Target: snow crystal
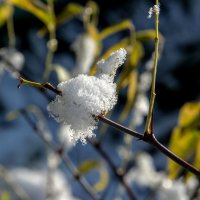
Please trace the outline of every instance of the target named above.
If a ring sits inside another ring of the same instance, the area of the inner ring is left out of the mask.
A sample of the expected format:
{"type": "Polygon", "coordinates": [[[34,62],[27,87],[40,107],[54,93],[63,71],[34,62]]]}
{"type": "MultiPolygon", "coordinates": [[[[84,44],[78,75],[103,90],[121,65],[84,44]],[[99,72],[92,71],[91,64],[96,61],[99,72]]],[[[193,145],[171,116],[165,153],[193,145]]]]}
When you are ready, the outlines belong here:
{"type": "Polygon", "coordinates": [[[98,62],[97,65],[97,77],[101,77],[103,74],[107,74],[108,75],[113,79],[116,72],[117,68],[123,64],[126,58],[126,54],[127,54],[126,50],[122,48],[120,48],[120,49],[112,53],[108,59],[106,60],[103,59],[98,62]]]}
{"type": "Polygon", "coordinates": [[[146,18],[151,18],[154,12],[157,16],[160,12],[160,4],[156,5],[155,4],[152,8],[151,6],[148,12],[148,17],[146,18]]]}
{"type": "Polygon", "coordinates": [[[96,127],[96,121],[94,116],[97,116],[103,112],[107,112],[113,108],[117,101],[116,92],[116,85],[113,83],[109,83],[104,80],[99,79],[93,76],[81,75],[75,78],[65,82],[63,82],[58,85],[58,89],[62,91],[62,96],[56,96],[56,100],[49,104],[48,109],[52,116],[59,122],[64,122],[65,124],[70,126],[70,134],[72,138],[76,143],[79,139],[84,143],[86,142],[85,138],[94,136],[93,131],[96,127]]]}
{"type": "MultiPolygon", "coordinates": [[[[64,82],[62,82],[58,85],[58,89],[62,92],[62,96],[58,95],[56,96],[55,100],[50,103],[47,108],[50,113],[50,115],[54,117],[57,122],[61,122],[67,125],[67,129],[71,137],[73,142],[76,143],[79,139],[84,145],[86,142],[86,137],[90,138],[94,136],[93,132],[96,128],[97,124],[97,116],[101,114],[105,114],[113,108],[117,101],[116,90],[116,85],[113,81],[113,78],[107,75],[103,73],[98,73],[99,77],[84,75],[82,74],[74,78],[64,82]]],[[[101,64],[98,65],[103,69],[108,65],[110,69],[109,71],[110,73],[112,69],[116,71],[117,67],[119,67],[124,61],[126,52],[123,48],[111,54],[107,61],[101,61],[101,64]]]]}

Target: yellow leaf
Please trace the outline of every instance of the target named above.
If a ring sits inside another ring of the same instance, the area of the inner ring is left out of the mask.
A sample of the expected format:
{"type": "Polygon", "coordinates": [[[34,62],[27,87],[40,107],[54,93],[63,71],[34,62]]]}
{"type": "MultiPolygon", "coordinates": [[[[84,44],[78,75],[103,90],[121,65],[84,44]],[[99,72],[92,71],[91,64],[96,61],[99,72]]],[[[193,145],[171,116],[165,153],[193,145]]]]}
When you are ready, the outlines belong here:
{"type": "Polygon", "coordinates": [[[85,9],[83,18],[87,19],[85,20],[83,20],[87,23],[91,24],[96,27],[98,22],[99,8],[96,2],[94,1],[88,1],[85,9]]]}
{"type": "Polygon", "coordinates": [[[70,79],[70,73],[63,67],[59,65],[53,65],[53,71],[55,71],[57,75],[59,82],[61,82],[66,81],[70,79]]]}
{"type": "Polygon", "coordinates": [[[99,177],[100,177],[98,182],[94,185],[94,189],[98,192],[100,192],[104,190],[107,186],[109,181],[109,175],[107,170],[105,169],[107,168],[101,167],[99,170],[99,177]]]}
{"type": "Polygon", "coordinates": [[[130,65],[134,67],[138,65],[139,63],[139,62],[143,56],[144,54],[144,49],[141,43],[137,41],[135,41],[133,45],[135,46],[132,47],[132,51],[130,52],[129,59],[130,65]]]}
{"type": "Polygon", "coordinates": [[[49,14],[47,8],[46,9],[42,9],[33,4],[30,0],[7,0],[10,2],[17,7],[18,7],[29,12],[34,15],[39,19],[49,28],[51,27],[54,22],[52,21],[54,21],[53,17],[49,14]]]}
{"type": "Polygon", "coordinates": [[[126,64],[123,70],[120,74],[119,80],[117,82],[117,90],[119,93],[119,90],[127,86],[129,82],[129,76],[131,73],[132,69],[130,69],[129,65],[126,64]]]}
{"type": "Polygon", "coordinates": [[[132,107],[134,102],[135,96],[137,89],[137,72],[135,71],[133,71],[129,77],[128,86],[127,99],[126,104],[120,116],[120,121],[124,121],[127,117],[132,107]]]}
{"type": "Polygon", "coordinates": [[[70,20],[76,16],[80,15],[83,11],[84,7],[79,4],[75,3],[71,3],[67,4],[57,17],[57,21],[56,19],[57,25],[60,25],[70,20]]]}
{"type": "Polygon", "coordinates": [[[152,40],[156,40],[155,39],[156,34],[155,36],[155,30],[152,29],[148,30],[140,31],[136,32],[136,39],[140,41],[144,42],[152,40]]]}
{"type": "Polygon", "coordinates": [[[92,170],[93,170],[100,166],[101,162],[100,164],[100,161],[96,160],[87,160],[85,161],[79,165],[78,170],[79,171],[81,175],[85,174],[91,171],[92,170]]]}
{"type": "Polygon", "coordinates": [[[179,122],[179,126],[184,127],[193,126],[193,127],[198,124],[199,124],[200,118],[200,102],[196,102],[198,103],[187,103],[182,107],[180,111],[179,122]]]}
{"type": "Polygon", "coordinates": [[[126,86],[129,81],[129,77],[131,73],[131,71],[135,70],[143,56],[144,52],[144,50],[142,44],[139,42],[135,41],[134,44],[134,45],[130,51],[127,59],[126,66],[123,71],[120,75],[120,77],[118,83],[118,90],[126,86]]]}
{"type": "Polygon", "coordinates": [[[99,180],[93,186],[96,191],[99,192],[103,191],[107,186],[109,181],[109,175],[107,169],[103,166],[101,162],[97,160],[87,160],[80,164],[80,167],[79,165],[78,169],[81,175],[87,174],[88,173],[93,170],[97,170],[99,174],[99,180]]]}
{"type": "Polygon", "coordinates": [[[130,20],[127,20],[123,21],[119,23],[112,26],[110,26],[107,28],[106,28],[100,32],[98,37],[100,41],[101,40],[102,40],[109,36],[118,32],[121,31],[128,29],[131,31],[135,30],[134,29],[134,27],[131,21],[130,20]]]}
{"type": "Polygon", "coordinates": [[[1,6],[0,4],[0,27],[4,25],[4,24],[7,20],[12,14],[12,7],[11,6],[6,4],[2,4],[1,6]]]}
{"type": "MultiPolygon", "coordinates": [[[[145,30],[136,32],[136,40],[143,42],[154,41],[155,39],[155,30],[151,29],[147,30],[145,30]]],[[[161,41],[159,42],[163,42],[164,38],[162,34],[160,33],[159,32],[159,37],[161,41]]]]}
{"type": "Polygon", "coordinates": [[[117,43],[115,44],[111,47],[104,53],[102,57],[103,59],[107,59],[111,54],[113,52],[120,49],[121,48],[125,48],[127,50],[129,39],[127,38],[125,38],[123,39],[117,43]]]}
{"type": "MultiPolygon", "coordinates": [[[[191,156],[195,150],[195,147],[197,143],[197,136],[198,132],[196,131],[191,130],[191,131],[183,133],[181,129],[177,128],[175,128],[172,134],[172,138],[171,138],[169,147],[172,152],[179,156],[183,159],[188,160],[191,156]]],[[[168,161],[169,178],[173,179],[177,178],[178,175],[181,169],[182,169],[181,166],[176,163],[170,159],[168,161]]]]}
{"type": "Polygon", "coordinates": [[[200,169],[200,133],[199,135],[196,147],[195,154],[194,163],[193,163],[196,168],[199,169],[200,169]]]}
{"type": "MultiPolygon", "coordinates": [[[[190,162],[192,162],[195,167],[200,168],[200,132],[199,128],[200,122],[200,103],[198,102],[196,103],[187,103],[182,107],[180,111],[178,124],[177,126],[172,133],[169,146],[170,150],[185,160],[190,160],[190,162]]],[[[173,179],[177,178],[180,171],[181,170],[181,166],[177,165],[176,163],[169,159],[168,165],[169,173],[169,177],[173,179]]],[[[188,172],[186,178],[187,178],[192,175],[188,172]]]]}
{"type": "MultiPolygon", "coordinates": [[[[77,16],[81,15],[83,11],[84,7],[79,4],[75,3],[70,3],[66,5],[63,9],[56,17],[56,27],[58,27],[63,24],[67,22],[77,16]]],[[[41,38],[42,37],[47,33],[48,29],[45,27],[43,27],[43,28],[39,30],[38,34],[41,38]]]]}
{"type": "Polygon", "coordinates": [[[5,191],[3,191],[0,197],[0,200],[10,200],[11,199],[10,196],[9,192],[5,191]]]}

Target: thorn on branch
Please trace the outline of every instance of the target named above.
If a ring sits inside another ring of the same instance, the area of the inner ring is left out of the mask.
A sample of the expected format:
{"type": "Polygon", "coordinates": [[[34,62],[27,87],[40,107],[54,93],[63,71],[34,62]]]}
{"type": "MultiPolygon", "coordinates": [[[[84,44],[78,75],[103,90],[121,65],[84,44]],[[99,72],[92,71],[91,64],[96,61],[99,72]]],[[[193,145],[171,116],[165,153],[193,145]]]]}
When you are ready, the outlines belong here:
{"type": "Polygon", "coordinates": [[[147,129],[144,133],[144,137],[145,139],[146,135],[154,135],[155,131],[154,133],[155,129],[154,131],[154,122],[153,124],[154,120],[154,116],[152,111],[152,114],[150,118],[150,127],[149,128],[151,129],[147,129]]]}
{"type": "Polygon", "coordinates": [[[19,82],[17,86],[18,89],[20,89],[20,88],[23,83],[23,78],[19,77],[19,82]]]}

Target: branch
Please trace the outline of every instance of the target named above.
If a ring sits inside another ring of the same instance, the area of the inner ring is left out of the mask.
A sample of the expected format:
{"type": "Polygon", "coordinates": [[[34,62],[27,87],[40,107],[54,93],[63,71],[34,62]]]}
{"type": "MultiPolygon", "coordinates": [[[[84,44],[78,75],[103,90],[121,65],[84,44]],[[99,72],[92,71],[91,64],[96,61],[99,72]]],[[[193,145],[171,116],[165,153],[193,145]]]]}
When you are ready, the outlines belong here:
{"type": "Polygon", "coordinates": [[[56,23],[55,19],[54,4],[54,0],[49,0],[47,1],[48,5],[48,13],[51,18],[51,22],[48,26],[49,36],[49,40],[47,44],[47,54],[45,62],[45,68],[43,76],[43,80],[48,80],[50,73],[52,69],[52,64],[54,56],[55,51],[56,52],[58,44],[56,37],[56,23]]]}
{"type": "Polygon", "coordinates": [[[178,164],[186,169],[198,177],[200,177],[200,170],[191,165],[187,162],[182,159],[176,155],[164,146],[156,139],[154,134],[144,134],[138,133],[119,124],[113,121],[108,119],[102,115],[99,115],[98,118],[101,121],[115,128],[116,129],[126,133],[139,139],[139,140],[143,140],[143,141],[152,145],[168,157],[170,158],[178,164]]]}
{"type": "Polygon", "coordinates": [[[64,153],[64,149],[60,145],[56,144],[44,137],[42,132],[41,131],[31,119],[27,112],[24,110],[22,110],[20,111],[28,123],[39,137],[58,155],[65,165],[69,170],[73,176],[79,183],[82,187],[89,195],[92,199],[97,200],[101,199],[98,197],[97,196],[95,192],[84,177],[82,177],[78,170],[73,164],[68,156],[64,153]]]}
{"type": "Polygon", "coordinates": [[[98,141],[96,141],[94,142],[89,139],[88,140],[90,143],[96,150],[105,160],[108,164],[112,170],[114,175],[116,176],[119,181],[125,189],[126,190],[128,195],[131,200],[135,200],[137,199],[135,195],[129,186],[126,182],[124,178],[124,172],[121,170],[116,168],[114,164],[110,158],[103,149],[98,141]]]}
{"type": "Polygon", "coordinates": [[[59,95],[62,95],[62,92],[53,86],[49,83],[48,82],[44,83],[39,83],[27,80],[21,77],[19,77],[19,85],[18,83],[17,87],[20,88],[22,84],[26,84],[31,86],[41,88],[50,90],[59,95]]]}
{"type": "MultiPolygon", "coordinates": [[[[152,120],[152,116],[154,105],[155,98],[156,94],[155,92],[156,78],[157,68],[159,53],[159,10],[155,12],[155,44],[154,62],[153,67],[152,82],[151,93],[150,104],[147,118],[145,130],[145,134],[152,134],[150,130],[150,125],[152,120]]],[[[156,0],[156,5],[159,9],[159,0],[156,0]]]]}
{"type": "MultiPolygon", "coordinates": [[[[176,155],[168,149],[161,144],[159,142],[155,137],[154,132],[152,126],[152,122],[151,120],[150,123],[150,131],[148,135],[146,131],[144,134],[139,133],[121,125],[113,121],[108,119],[102,115],[99,115],[98,118],[101,121],[115,128],[116,129],[126,133],[143,141],[152,145],[159,150],[164,154],[170,158],[178,164],[197,176],[198,177],[200,177],[200,170],[198,169],[197,169],[176,155]]],[[[44,83],[42,84],[34,82],[28,81],[26,81],[25,84],[31,85],[35,87],[41,87],[46,89],[50,89],[52,87],[54,89],[51,89],[53,91],[57,94],[62,95],[62,92],[59,90],[55,88],[50,84],[51,86],[50,88],[44,83]]],[[[151,119],[152,121],[152,118],[153,114],[151,117],[151,119]]]]}

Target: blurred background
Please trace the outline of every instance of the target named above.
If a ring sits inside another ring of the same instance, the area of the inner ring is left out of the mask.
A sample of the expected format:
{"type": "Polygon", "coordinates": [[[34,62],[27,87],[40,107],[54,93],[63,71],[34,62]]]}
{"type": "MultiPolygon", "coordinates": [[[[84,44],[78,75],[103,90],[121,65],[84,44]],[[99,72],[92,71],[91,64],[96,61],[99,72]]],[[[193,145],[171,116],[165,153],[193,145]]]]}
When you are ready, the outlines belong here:
{"type": "MultiPolygon", "coordinates": [[[[96,195],[106,200],[115,199],[131,199],[123,182],[115,173],[120,171],[125,181],[138,199],[167,200],[179,200],[200,199],[199,180],[169,160],[153,147],[106,126],[99,122],[95,140],[84,145],[80,142],[75,145],[71,144],[65,126],[57,123],[49,114],[46,108],[51,99],[55,97],[54,93],[37,89],[24,85],[17,89],[18,82],[17,77],[21,76],[32,81],[44,82],[48,81],[55,86],[60,82],[65,81],[82,73],[93,75],[95,71],[95,63],[102,58],[107,58],[114,50],[124,47],[128,52],[127,61],[118,71],[116,82],[118,86],[118,103],[108,117],[126,126],[143,133],[149,104],[152,65],[154,49],[154,16],[148,19],[148,11],[155,3],[154,1],[116,0],[102,1],[32,0],[0,0],[0,7],[0,173],[0,199],[5,200],[25,199],[40,200],[46,199],[59,200],[81,199],[88,200],[92,198],[72,173],[73,169],[68,169],[60,158],[59,154],[55,154],[41,138],[45,139],[49,143],[54,142],[61,147],[67,157],[67,165],[76,167],[88,183],[96,195]]],[[[159,25],[160,37],[159,58],[156,88],[156,98],[154,114],[154,127],[157,139],[166,146],[183,158],[200,168],[200,106],[199,102],[200,96],[200,27],[199,23],[200,13],[200,1],[196,0],[168,1],[160,0],[160,14],[159,25]]]]}

